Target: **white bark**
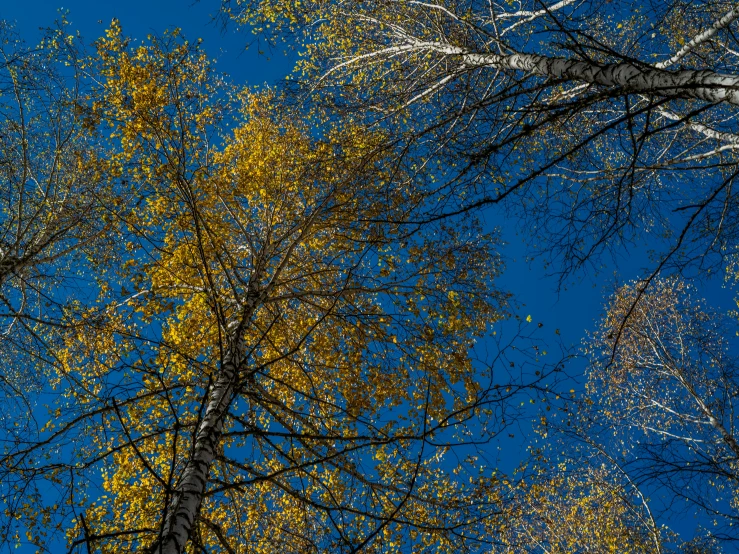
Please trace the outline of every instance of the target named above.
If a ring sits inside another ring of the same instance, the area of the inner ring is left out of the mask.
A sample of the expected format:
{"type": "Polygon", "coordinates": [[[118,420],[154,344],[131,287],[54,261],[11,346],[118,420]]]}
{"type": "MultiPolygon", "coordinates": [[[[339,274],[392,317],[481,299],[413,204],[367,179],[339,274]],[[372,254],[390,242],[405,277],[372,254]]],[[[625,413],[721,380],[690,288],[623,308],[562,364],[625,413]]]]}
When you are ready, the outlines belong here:
{"type": "MultiPolygon", "coordinates": [[[[685,121],[685,125],[692,130],[703,135],[708,138],[717,140],[723,142],[727,142],[733,145],[739,146],[739,135],[714,129],[702,124],[689,121],[685,121]]],[[[684,116],[680,116],[663,108],[658,109],[658,113],[667,119],[674,121],[686,120],[684,116]]]]}
{"type": "Polygon", "coordinates": [[[577,81],[609,87],[619,87],[630,93],[650,94],[665,97],[693,98],[715,103],[724,102],[739,106],[739,76],[721,74],[708,70],[697,70],[669,71],[626,63],[602,64],[532,54],[516,53],[507,55],[474,52],[467,49],[437,42],[414,41],[410,46],[413,50],[420,51],[425,50],[451,56],[460,56],[468,68],[489,67],[502,70],[518,70],[558,80],[577,81]]]}
{"type": "Polygon", "coordinates": [[[668,59],[655,65],[656,68],[663,69],[677,62],[693,50],[697,46],[709,40],[722,29],[727,27],[735,20],[739,17],[739,5],[731,10],[718,20],[707,30],[697,35],[672,56],[668,59]]]}
{"type": "MultiPolygon", "coordinates": [[[[155,554],[182,554],[188,542],[204,496],[210,471],[222,437],[224,421],[235,395],[235,388],[244,359],[245,348],[242,327],[250,320],[260,304],[264,302],[275,287],[282,272],[290,261],[293,251],[311,227],[317,216],[317,210],[301,225],[292,230],[298,235],[289,245],[268,283],[259,290],[250,288],[240,318],[232,321],[226,330],[233,337],[228,345],[217,377],[206,397],[206,410],[196,432],[193,453],[188,461],[168,507],[161,540],[152,549],[155,554]]],[[[253,282],[260,282],[262,278],[261,270],[256,268],[253,282]]]]}
{"type": "Polygon", "coordinates": [[[501,37],[518,27],[524,24],[529,23],[540,17],[561,9],[573,3],[576,0],[562,0],[544,9],[536,11],[520,11],[513,13],[505,13],[497,15],[498,19],[524,17],[525,19],[520,20],[506,28],[500,33],[501,37]]]}
{"type": "Polygon", "coordinates": [[[241,349],[237,346],[231,348],[226,354],[220,372],[207,396],[207,405],[204,416],[197,430],[193,454],[186,466],[169,506],[161,541],[154,551],[158,554],[181,554],[191,536],[191,532],[204,495],[212,463],[215,457],[222,433],[225,416],[234,396],[234,388],[241,360],[241,349]]]}
{"type": "Polygon", "coordinates": [[[561,0],[543,9],[535,11],[525,10],[521,10],[512,13],[504,12],[496,15],[498,19],[525,17],[536,17],[551,13],[571,4],[576,0],[561,0]]]}

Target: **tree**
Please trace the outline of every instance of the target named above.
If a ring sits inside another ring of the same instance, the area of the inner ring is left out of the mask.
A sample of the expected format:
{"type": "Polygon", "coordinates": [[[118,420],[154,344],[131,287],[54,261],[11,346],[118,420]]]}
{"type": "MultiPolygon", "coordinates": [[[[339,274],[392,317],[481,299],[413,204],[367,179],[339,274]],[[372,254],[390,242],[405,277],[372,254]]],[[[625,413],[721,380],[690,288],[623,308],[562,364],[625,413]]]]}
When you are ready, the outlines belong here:
{"type": "Polygon", "coordinates": [[[25,46],[4,22],[0,27],[0,68],[2,72],[0,90],[0,197],[3,201],[0,216],[0,292],[2,336],[11,341],[17,328],[31,329],[35,322],[55,318],[51,309],[57,302],[49,290],[59,287],[65,276],[62,270],[72,257],[89,254],[104,228],[99,203],[105,192],[100,186],[103,177],[95,168],[95,159],[100,153],[95,138],[86,132],[82,115],[74,109],[80,94],[79,74],[63,75],[56,66],[47,64],[55,55],[56,48],[33,50],[25,46]]]}
{"type": "MultiPolygon", "coordinates": [[[[75,108],[83,94],[80,68],[61,65],[61,58],[68,39],[53,31],[48,33],[45,45],[32,49],[21,41],[10,26],[3,22],[0,26],[0,431],[2,437],[1,456],[26,444],[38,431],[36,405],[53,376],[44,367],[43,361],[48,360],[43,329],[63,324],[64,315],[73,306],[63,305],[66,296],[78,294],[93,275],[80,271],[86,259],[101,259],[106,236],[117,208],[108,202],[107,179],[97,161],[102,154],[98,137],[88,129],[84,114],[75,108]]],[[[0,471],[0,505],[11,512],[17,511],[15,488],[22,485],[2,467],[0,471]]],[[[9,534],[9,527],[3,526],[0,533],[3,541],[9,534]]],[[[25,492],[31,497],[38,492],[31,485],[25,492]]],[[[94,271],[94,264],[86,264],[87,268],[94,271]]]]}
{"type": "Polygon", "coordinates": [[[525,477],[514,492],[516,509],[510,511],[515,515],[501,534],[506,545],[500,552],[529,552],[576,553],[583,552],[660,553],[665,552],[666,537],[644,505],[635,504],[632,500],[634,489],[607,466],[584,466],[566,467],[564,463],[554,467],[547,467],[552,461],[551,451],[538,452],[539,464],[526,469],[525,477]]]}
{"type": "Polygon", "coordinates": [[[710,272],[724,267],[724,257],[736,246],[735,151],[739,143],[732,124],[736,111],[737,69],[734,24],[739,14],[734,4],[712,0],[697,4],[679,1],[657,3],[581,1],[493,3],[475,0],[360,2],[301,2],[226,0],[223,14],[272,38],[287,33],[297,34],[308,54],[302,68],[300,92],[384,127],[418,166],[443,159],[438,190],[444,201],[433,205],[420,219],[433,220],[497,204],[519,217],[532,236],[531,250],[543,254],[563,278],[579,268],[600,267],[599,256],[650,236],[651,248],[658,244],[651,274],[677,269],[710,272]]]}
{"type": "Polygon", "coordinates": [[[580,443],[579,454],[619,472],[645,503],[651,497],[652,510],[673,513],[685,511],[703,513],[712,526],[708,534],[721,541],[736,540],[737,505],[739,448],[736,435],[737,363],[730,350],[725,316],[709,311],[697,297],[693,288],[675,277],[656,280],[648,292],[640,294],[644,282],[619,288],[611,299],[606,317],[588,344],[592,362],[588,378],[587,395],[568,435],[580,443]]]}
{"type": "MultiPolygon", "coordinates": [[[[630,348],[633,359],[656,364],[649,340],[635,339],[634,328],[652,341],[673,339],[659,335],[672,325],[671,338],[684,332],[713,352],[703,352],[695,345],[675,359],[665,359],[673,380],[662,379],[650,400],[684,415],[698,427],[670,435],[680,425],[665,415],[641,418],[642,381],[631,382],[629,393],[614,394],[612,381],[599,380],[590,393],[597,406],[584,412],[601,426],[618,416],[609,402],[634,402],[634,412],[622,412],[621,439],[629,445],[635,432],[651,421],[648,455],[635,452],[625,476],[639,466],[634,482],[662,482],[671,492],[669,502],[685,497],[685,489],[712,492],[709,502],[697,491],[686,496],[727,526],[733,519],[731,423],[713,424],[730,416],[734,395],[730,359],[717,331],[697,325],[693,308],[684,306],[676,295],[669,296],[683,311],[665,312],[670,305],[651,305],[667,291],[661,277],[678,274],[689,280],[723,273],[733,264],[737,249],[737,137],[734,126],[739,78],[735,30],[739,11],[734,4],[720,1],[651,3],[582,1],[493,3],[471,0],[292,3],[225,1],[223,14],[270,37],[297,36],[308,53],[292,88],[305,100],[321,102],[340,114],[350,114],[384,130],[411,168],[440,164],[432,184],[417,179],[419,190],[432,190],[443,199],[419,215],[417,221],[438,221],[498,204],[531,234],[530,251],[544,256],[549,268],[560,275],[560,286],[576,270],[601,267],[602,254],[618,254],[634,244],[648,246],[653,256],[642,281],[610,309],[606,334],[587,347],[599,351],[607,360],[592,371],[617,371],[620,355],[630,348]],[[692,440],[705,449],[703,462],[675,447],[692,440]],[[706,390],[694,391],[679,381],[684,371],[691,371],[706,390]],[[666,319],[665,326],[650,330],[644,319],[651,312],[666,319]],[[673,479],[675,460],[686,460],[692,467],[673,479]],[[721,392],[720,415],[709,413],[714,392],[721,392]]],[[[617,475],[622,459],[605,459],[593,428],[582,434],[594,442],[584,456],[596,456],[598,463],[585,462],[583,474],[605,465],[617,475]]],[[[732,538],[731,528],[724,527],[723,538],[732,538]]],[[[663,373],[644,371],[647,380],[663,373]]]]}
{"type": "Polygon", "coordinates": [[[510,375],[474,346],[506,312],[507,297],[492,284],[501,267],[495,235],[484,234],[474,217],[405,228],[433,197],[398,185],[400,168],[388,162],[385,133],[348,122],[318,128],[321,112],[299,118],[280,110],[277,97],[231,89],[211,71],[205,53],[175,32],[133,47],[115,21],[92,55],[79,62],[91,79],[90,91],[78,108],[108,142],[103,166],[112,190],[137,201],[120,215],[95,297],[77,296],[62,325],[44,331],[48,355],[37,363],[55,378],[46,399],[47,423],[34,437],[6,449],[0,462],[8,483],[15,483],[5,515],[29,528],[29,541],[44,546],[49,529],[65,533],[72,549],[108,552],[395,551],[408,547],[423,553],[479,548],[496,540],[496,527],[505,524],[508,491],[480,458],[479,447],[510,425],[512,400],[543,385],[555,368],[510,375]],[[28,493],[36,483],[51,483],[58,491],[58,502],[28,493]]]}

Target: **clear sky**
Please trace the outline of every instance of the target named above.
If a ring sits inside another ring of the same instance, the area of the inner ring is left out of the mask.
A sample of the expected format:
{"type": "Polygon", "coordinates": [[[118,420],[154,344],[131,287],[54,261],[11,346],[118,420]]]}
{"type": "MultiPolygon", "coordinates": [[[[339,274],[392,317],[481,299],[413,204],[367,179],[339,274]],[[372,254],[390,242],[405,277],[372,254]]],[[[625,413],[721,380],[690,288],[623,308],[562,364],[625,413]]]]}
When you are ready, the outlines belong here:
{"type": "Polygon", "coordinates": [[[59,15],[59,9],[68,11],[67,17],[74,31],[79,30],[87,43],[101,36],[113,18],[119,19],[125,34],[134,38],[143,39],[149,34],[159,34],[168,29],[180,27],[188,39],[202,38],[204,47],[211,57],[217,60],[220,71],[230,74],[236,82],[255,85],[273,82],[290,71],[291,64],[281,51],[259,56],[256,44],[245,50],[246,44],[253,38],[245,33],[236,33],[233,28],[225,30],[214,19],[220,5],[219,0],[203,0],[197,3],[190,0],[131,0],[125,1],[61,0],[7,1],[0,2],[0,20],[15,21],[19,34],[31,44],[40,37],[39,28],[52,26],[59,15]]]}

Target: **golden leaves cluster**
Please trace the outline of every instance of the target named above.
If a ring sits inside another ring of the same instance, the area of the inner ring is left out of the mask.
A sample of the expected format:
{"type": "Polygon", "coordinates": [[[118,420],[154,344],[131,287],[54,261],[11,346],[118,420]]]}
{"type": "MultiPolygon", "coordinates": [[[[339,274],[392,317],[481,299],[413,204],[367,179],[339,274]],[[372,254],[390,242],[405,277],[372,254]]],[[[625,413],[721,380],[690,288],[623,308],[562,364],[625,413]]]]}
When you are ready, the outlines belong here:
{"type": "Polygon", "coordinates": [[[118,243],[94,306],[67,331],[57,331],[67,414],[82,412],[87,437],[79,453],[80,465],[99,475],[101,493],[78,498],[85,519],[78,518],[69,538],[91,533],[104,553],[145,546],[156,540],[171,497],[186,464],[211,385],[223,365],[224,353],[239,348],[238,386],[228,413],[192,541],[219,551],[301,551],[367,541],[367,551],[399,551],[409,541],[428,551],[455,551],[450,529],[475,524],[498,499],[491,480],[458,478],[444,469],[443,447],[423,446],[435,436],[445,444],[463,439],[464,424],[481,400],[480,366],[470,356],[475,342],[504,314],[506,297],[491,284],[501,269],[494,235],[485,234],[472,218],[454,226],[430,225],[421,231],[408,224],[422,199],[390,162],[393,154],[383,133],[352,123],[316,125],[323,113],[310,114],[302,121],[282,112],[275,94],[222,89],[201,49],[174,33],[133,46],[115,21],[85,67],[99,75],[89,106],[111,146],[106,159],[112,189],[119,191],[118,243]],[[335,510],[345,514],[341,522],[331,519],[335,510]]]}

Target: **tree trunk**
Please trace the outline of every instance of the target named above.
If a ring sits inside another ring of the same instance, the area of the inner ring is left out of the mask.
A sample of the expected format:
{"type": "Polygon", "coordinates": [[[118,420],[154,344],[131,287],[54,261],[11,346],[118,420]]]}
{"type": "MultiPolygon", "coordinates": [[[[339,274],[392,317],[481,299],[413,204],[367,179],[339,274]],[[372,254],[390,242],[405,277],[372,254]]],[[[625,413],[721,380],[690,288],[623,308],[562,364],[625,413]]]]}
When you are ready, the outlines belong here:
{"type": "Polygon", "coordinates": [[[208,393],[205,414],[197,430],[193,453],[187,464],[167,509],[161,541],[155,544],[152,550],[157,554],[179,554],[184,552],[203,498],[212,462],[215,457],[222,433],[225,416],[233,399],[235,382],[238,376],[241,355],[238,346],[229,346],[218,376],[208,393]]]}
{"type": "Polygon", "coordinates": [[[554,79],[583,82],[609,87],[621,87],[624,92],[646,94],[667,97],[693,98],[715,103],[722,102],[739,105],[739,76],[726,75],[707,70],[693,70],[669,71],[646,65],[642,66],[629,63],[602,64],[531,54],[516,53],[507,55],[488,53],[479,53],[463,48],[436,42],[426,42],[418,41],[398,50],[427,50],[449,55],[460,56],[467,67],[474,68],[487,66],[503,70],[519,70],[554,79]]]}

